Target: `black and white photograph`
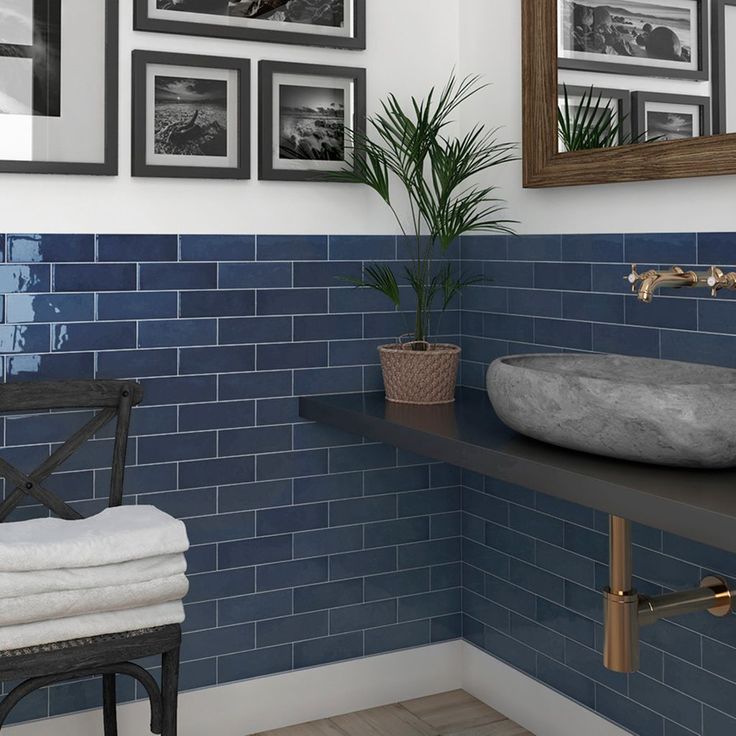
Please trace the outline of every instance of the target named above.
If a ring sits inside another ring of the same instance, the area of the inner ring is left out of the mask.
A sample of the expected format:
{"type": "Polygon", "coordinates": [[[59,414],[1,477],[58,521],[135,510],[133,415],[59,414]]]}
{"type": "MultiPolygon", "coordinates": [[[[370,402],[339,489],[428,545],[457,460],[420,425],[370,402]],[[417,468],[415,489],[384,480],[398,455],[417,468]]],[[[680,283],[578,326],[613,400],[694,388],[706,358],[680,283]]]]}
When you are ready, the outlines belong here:
{"type": "Polygon", "coordinates": [[[7,172],[115,174],[117,169],[116,152],[117,120],[117,0],[100,1],[91,5],[84,0],[55,0],[43,2],[32,0],[0,0],[0,171],[7,172]]]}
{"type": "Polygon", "coordinates": [[[136,51],[133,55],[134,96],[133,105],[134,148],[133,153],[133,176],[217,178],[249,179],[250,65],[248,60],[136,51]]]}
{"type": "Polygon", "coordinates": [[[611,73],[695,79],[707,79],[707,14],[702,0],[558,0],[559,20],[559,68],[611,73]]]}
{"type": "Polygon", "coordinates": [[[140,30],[235,38],[259,41],[358,49],[365,49],[365,0],[136,0],[135,13],[135,27],[140,30]]]}
{"type": "Polygon", "coordinates": [[[364,133],[366,124],[366,74],[364,69],[264,61],[259,64],[259,174],[261,179],[295,181],[324,181],[329,179],[329,173],[343,170],[352,165],[351,135],[364,133]]]}
{"type": "Polygon", "coordinates": [[[280,111],[279,120],[280,130],[279,157],[283,160],[322,161],[345,162],[346,139],[345,102],[346,93],[344,89],[338,88],[291,85],[282,85],[279,89],[279,103],[280,111]]]}
{"type": "Polygon", "coordinates": [[[227,81],[219,80],[157,76],[155,80],[155,113],[154,117],[155,135],[154,153],[189,156],[218,156],[223,157],[227,155],[227,81]]]}
{"type": "MultiPolygon", "coordinates": [[[[600,136],[605,142],[606,147],[625,145],[631,141],[632,133],[631,93],[627,90],[609,88],[585,87],[573,85],[560,85],[558,92],[558,109],[561,115],[574,124],[576,120],[579,125],[585,124],[591,127],[605,118],[607,122],[606,133],[600,136]],[[581,108],[588,108],[587,114],[581,108]],[[593,119],[592,111],[596,111],[593,119]]],[[[568,149],[560,135],[559,152],[567,152],[568,149]]]]}
{"type": "Polygon", "coordinates": [[[642,142],[686,140],[711,135],[710,98],[706,97],[660,93],[636,92],[633,97],[635,129],[642,142]]]}

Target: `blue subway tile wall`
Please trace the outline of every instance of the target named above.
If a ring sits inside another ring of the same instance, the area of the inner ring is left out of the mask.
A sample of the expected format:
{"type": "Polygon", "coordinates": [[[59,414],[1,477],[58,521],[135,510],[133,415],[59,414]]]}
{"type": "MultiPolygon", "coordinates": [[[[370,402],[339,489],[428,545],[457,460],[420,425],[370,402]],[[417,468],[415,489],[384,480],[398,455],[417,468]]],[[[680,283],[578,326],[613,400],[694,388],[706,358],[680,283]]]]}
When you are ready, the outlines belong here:
{"type": "MultiPolygon", "coordinates": [[[[135,413],[126,482],[127,502],[152,503],[186,521],[192,543],[182,683],[185,688],[197,688],[462,637],[641,736],[720,735],[736,728],[736,626],[693,615],[643,631],[642,673],[626,678],[602,669],[599,591],[606,577],[606,516],[524,489],[481,477],[298,419],[297,396],[380,389],[376,346],[404,331],[405,315],[387,308],[379,294],[351,289],[335,277],[358,274],[361,261],[402,261],[404,243],[392,236],[12,235],[0,239],[4,298],[0,336],[3,378],[8,381],[98,377],[137,378],[145,385],[146,401],[135,413]]],[[[463,342],[462,382],[482,388],[489,360],[512,352],[598,350],[735,365],[736,306],[729,297],[714,302],[703,293],[665,291],[649,308],[636,303],[623,280],[632,257],[647,265],[725,265],[736,260],[736,234],[469,237],[461,243],[462,267],[484,277],[442,321],[443,339],[463,342]]],[[[639,526],[635,531],[637,585],[644,593],[691,585],[707,572],[736,577],[736,556],[639,526]]],[[[85,419],[80,414],[5,418],[0,424],[7,456],[29,470],[85,419]]],[[[104,505],[110,435],[102,433],[51,485],[64,498],[90,514],[104,505]]],[[[52,688],[30,698],[14,714],[15,722],[99,705],[98,684],[87,681],[52,688]]],[[[120,702],[143,695],[122,681],[120,702]]],[[[18,519],[39,513],[33,506],[22,507],[18,519]]]]}
{"type": "MultiPolygon", "coordinates": [[[[639,736],[722,736],[736,731],[736,618],[719,622],[705,615],[691,615],[642,630],[642,671],[632,677],[608,672],[602,666],[602,611],[599,592],[607,583],[607,516],[521,488],[465,472],[463,476],[463,636],[467,640],[639,736]]],[[[713,300],[707,291],[663,291],[650,306],[638,303],[625,280],[632,262],[664,269],[673,265],[726,266],[736,262],[736,233],[693,234],[666,234],[472,238],[462,242],[462,260],[470,274],[482,269],[489,280],[466,291],[462,302],[463,384],[484,389],[487,363],[506,354],[537,352],[602,351],[736,367],[736,306],[727,294],[713,300]]],[[[635,527],[634,564],[637,589],[648,594],[689,587],[709,573],[734,579],[736,556],[652,529],[635,527]]]]}
{"type": "MultiPolygon", "coordinates": [[[[396,337],[400,317],[386,301],[339,280],[339,276],[359,276],[363,260],[400,261],[397,237],[336,236],[100,235],[14,234],[0,237],[0,286],[4,293],[0,343],[3,377],[8,381],[105,377],[139,379],[145,387],[145,404],[135,410],[126,483],[126,502],[154,504],[186,522],[193,547],[188,556],[191,591],[187,599],[182,672],[183,687],[198,688],[460,637],[460,474],[451,468],[404,456],[392,447],[366,443],[361,437],[300,421],[298,395],[358,391],[375,384],[378,374],[376,345],[396,337]]],[[[5,456],[29,470],[85,421],[86,413],[60,413],[41,416],[8,416],[0,421],[5,456]]],[[[48,485],[83,512],[102,509],[109,477],[110,433],[102,433],[48,485]]],[[[100,686],[92,680],[54,687],[28,699],[13,714],[14,722],[99,706],[100,686]]],[[[459,312],[446,315],[447,340],[459,341],[459,312]]],[[[118,696],[122,703],[144,694],[122,681],[118,696]]],[[[31,518],[41,510],[28,504],[17,511],[16,519],[31,518]]]]}

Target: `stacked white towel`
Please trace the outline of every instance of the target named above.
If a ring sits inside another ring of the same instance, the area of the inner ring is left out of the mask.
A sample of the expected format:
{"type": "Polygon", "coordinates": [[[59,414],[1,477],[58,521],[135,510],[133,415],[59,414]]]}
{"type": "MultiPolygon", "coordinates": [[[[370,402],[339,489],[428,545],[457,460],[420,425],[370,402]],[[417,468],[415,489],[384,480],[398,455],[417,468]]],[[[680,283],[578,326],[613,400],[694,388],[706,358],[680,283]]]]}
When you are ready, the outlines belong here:
{"type": "Polygon", "coordinates": [[[0,525],[0,650],[9,650],[80,638],[180,623],[185,619],[182,600],[188,591],[184,554],[189,545],[184,524],[152,506],[125,506],[106,510],[88,519],[71,521],[49,518],[0,525]]]}

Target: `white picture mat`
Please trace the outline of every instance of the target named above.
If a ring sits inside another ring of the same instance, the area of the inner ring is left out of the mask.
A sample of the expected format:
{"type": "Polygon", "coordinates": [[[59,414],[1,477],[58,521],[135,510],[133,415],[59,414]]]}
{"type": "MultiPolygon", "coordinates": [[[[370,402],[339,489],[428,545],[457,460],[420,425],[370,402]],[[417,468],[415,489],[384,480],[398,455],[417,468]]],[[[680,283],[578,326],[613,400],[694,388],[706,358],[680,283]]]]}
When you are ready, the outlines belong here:
{"type": "Polygon", "coordinates": [[[268,20],[239,18],[230,16],[172,10],[158,9],[156,0],[148,0],[148,14],[150,18],[180,22],[188,22],[237,28],[245,28],[294,33],[305,33],[337,37],[350,37],[354,36],[355,20],[355,14],[352,0],[343,0],[345,22],[343,27],[335,27],[311,24],[268,20]]]}
{"type": "Polygon", "coordinates": [[[0,44],[31,45],[33,40],[33,32],[32,21],[34,0],[3,0],[0,9],[0,44]]]}
{"type": "Polygon", "coordinates": [[[726,111],[726,133],[736,133],[736,6],[726,6],[725,11],[725,47],[723,51],[725,55],[724,69],[725,73],[725,96],[722,102],[726,111]]]}
{"type": "Polygon", "coordinates": [[[172,166],[236,168],[239,160],[238,151],[238,112],[239,108],[238,91],[238,70],[194,67],[162,64],[148,64],[146,70],[146,164],[156,166],[172,166]],[[220,80],[227,82],[227,156],[201,156],[155,153],[155,79],[159,76],[189,79],[220,80]]]}
{"type": "MultiPolygon", "coordinates": [[[[47,118],[29,115],[0,115],[0,158],[6,160],[94,163],[103,163],[105,159],[105,22],[106,12],[105,3],[100,0],[66,0],[62,3],[61,100],[61,117],[47,118]]],[[[0,95],[3,82],[0,77],[0,95]]]]}
{"type": "MultiPolygon", "coordinates": [[[[606,106],[607,102],[611,112],[611,117],[612,127],[619,124],[620,108],[620,101],[616,98],[608,98],[604,95],[601,99],[601,106],[606,106]]],[[[568,94],[568,99],[573,117],[576,112],[576,108],[580,107],[582,103],[582,95],[568,94]]],[[[565,110],[565,99],[564,94],[558,97],[558,102],[560,109],[565,110]]],[[[559,152],[563,153],[568,151],[560,139],[559,142],[559,152]]],[[[594,97],[593,106],[597,102],[599,93],[595,92],[594,97]]]]}
{"type": "MultiPolygon", "coordinates": [[[[345,129],[355,129],[355,85],[353,79],[281,73],[273,75],[273,119],[272,142],[272,165],[275,170],[320,171],[326,172],[343,170],[346,161],[290,160],[280,158],[280,110],[281,86],[295,86],[316,87],[330,89],[340,89],[344,90],[345,108],[345,129]]],[[[350,142],[350,137],[346,130],[345,139],[346,152],[350,142]]]]}
{"type": "Polygon", "coordinates": [[[637,57],[608,55],[586,52],[573,51],[565,48],[565,40],[563,31],[565,12],[568,5],[573,0],[558,0],[558,57],[582,61],[601,62],[611,65],[612,69],[617,65],[628,65],[678,70],[697,71],[699,67],[698,60],[700,56],[698,6],[696,0],[663,0],[659,2],[652,0],[624,0],[617,5],[616,0],[580,0],[583,4],[594,7],[603,5],[608,6],[628,8],[632,5],[651,5],[655,9],[659,7],[674,7],[688,10],[690,14],[691,40],[691,59],[689,63],[637,57]]]}
{"type": "MultiPolygon", "coordinates": [[[[655,112],[682,114],[693,119],[693,137],[699,137],[702,135],[701,124],[701,111],[699,106],[690,104],[676,104],[664,102],[646,102],[644,119],[645,121],[645,129],[648,125],[648,117],[650,113],[655,112]]],[[[647,139],[649,138],[647,131],[647,139]]]]}

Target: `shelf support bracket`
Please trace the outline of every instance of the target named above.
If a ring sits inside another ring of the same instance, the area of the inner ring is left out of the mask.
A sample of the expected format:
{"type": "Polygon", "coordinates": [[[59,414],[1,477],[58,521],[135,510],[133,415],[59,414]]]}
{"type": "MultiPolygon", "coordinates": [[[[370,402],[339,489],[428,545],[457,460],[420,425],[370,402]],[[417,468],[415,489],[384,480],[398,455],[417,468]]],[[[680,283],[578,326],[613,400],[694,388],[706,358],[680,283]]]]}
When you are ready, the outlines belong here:
{"type": "Polygon", "coordinates": [[[706,611],[717,617],[726,617],[733,611],[736,592],[732,592],[727,582],[720,578],[712,576],[706,577],[697,588],[650,598],[640,595],[633,586],[631,521],[611,515],[609,533],[610,555],[610,583],[603,593],[605,638],[604,643],[604,667],[616,672],[631,673],[639,670],[640,627],[653,624],[660,620],[696,612],[706,611]]]}

